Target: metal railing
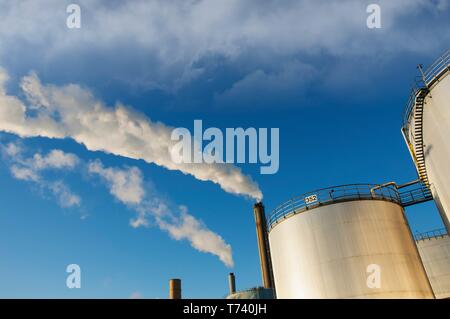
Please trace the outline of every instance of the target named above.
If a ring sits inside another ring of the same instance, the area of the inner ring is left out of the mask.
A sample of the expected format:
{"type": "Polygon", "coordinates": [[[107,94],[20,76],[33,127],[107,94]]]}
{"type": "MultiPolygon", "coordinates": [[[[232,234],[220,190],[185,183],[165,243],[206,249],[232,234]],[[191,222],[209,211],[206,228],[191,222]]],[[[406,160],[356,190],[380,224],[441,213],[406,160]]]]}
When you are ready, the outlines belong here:
{"type": "Polygon", "coordinates": [[[424,89],[430,86],[446,69],[450,71],[450,50],[447,50],[444,54],[439,57],[434,63],[423,72],[423,76],[416,77],[413,83],[411,90],[403,115],[403,127],[406,131],[411,119],[411,115],[415,105],[415,100],[419,90],[424,89]]]}
{"type": "Polygon", "coordinates": [[[447,232],[446,228],[439,228],[441,229],[437,229],[425,232],[420,233],[416,233],[414,236],[415,241],[430,239],[438,237],[443,237],[448,236],[448,232],[447,232]]]}
{"type": "Polygon", "coordinates": [[[424,81],[427,85],[431,83],[437,76],[441,74],[441,72],[445,69],[449,70],[450,60],[450,50],[448,50],[442,55],[430,66],[428,68],[424,73],[424,81]]]}
{"type": "Polygon", "coordinates": [[[401,204],[400,194],[395,186],[388,186],[380,188],[376,188],[380,185],[374,184],[348,184],[350,185],[345,185],[326,188],[306,193],[300,196],[295,197],[285,202],[274,209],[268,219],[268,225],[269,229],[273,228],[279,222],[291,216],[312,208],[337,202],[344,201],[367,199],[378,199],[390,201],[401,204]]]}
{"type": "Polygon", "coordinates": [[[433,199],[431,191],[423,182],[419,182],[410,186],[413,186],[405,189],[407,189],[399,191],[400,202],[403,207],[409,206],[428,201],[433,199]]]}
{"type": "Polygon", "coordinates": [[[394,182],[382,184],[352,184],[332,187],[316,190],[293,198],[285,202],[274,209],[268,219],[268,228],[270,229],[281,221],[291,216],[319,206],[345,201],[367,199],[371,200],[376,199],[391,201],[399,204],[405,207],[428,201],[433,199],[431,191],[419,180],[414,181],[399,185],[394,182]]]}

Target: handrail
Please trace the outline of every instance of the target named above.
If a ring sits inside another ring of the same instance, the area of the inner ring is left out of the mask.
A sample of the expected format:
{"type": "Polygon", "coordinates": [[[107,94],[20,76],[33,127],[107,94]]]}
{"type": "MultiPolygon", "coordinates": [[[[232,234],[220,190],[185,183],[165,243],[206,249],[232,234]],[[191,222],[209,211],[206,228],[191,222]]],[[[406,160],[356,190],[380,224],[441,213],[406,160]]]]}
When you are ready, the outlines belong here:
{"type": "Polygon", "coordinates": [[[283,203],[275,208],[270,215],[268,219],[268,230],[272,229],[278,223],[291,216],[319,206],[326,205],[338,202],[357,200],[384,200],[394,202],[404,207],[432,200],[432,195],[430,190],[419,180],[415,180],[407,183],[398,185],[394,182],[382,184],[351,184],[331,187],[320,189],[297,196],[283,203]]]}
{"type": "Polygon", "coordinates": [[[416,233],[414,236],[415,241],[430,239],[438,237],[443,237],[448,236],[448,232],[447,232],[446,228],[441,228],[439,229],[435,229],[433,230],[420,233],[416,233]]]}
{"type": "Polygon", "coordinates": [[[428,67],[424,74],[424,81],[428,84],[430,84],[444,69],[449,67],[450,57],[450,50],[447,50],[444,54],[439,57],[432,65],[428,67]]]}
{"type": "Polygon", "coordinates": [[[398,190],[393,186],[389,186],[381,188],[377,188],[379,184],[350,184],[346,185],[325,188],[310,192],[304,193],[303,195],[295,197],[283,203],[274,209],[268,219],[268,225],[269,229],[273,228],[277,223],[294,214],[322,205],[343,201],[370,199],[378,199],[390,201],[401,204],[401,199],[398,190]]]}
{"type": "Polygon", "coordinates": [[[408,189],[400,191],[399,194],[400,200],[403,207],[407,207],[413,205],[424,202],[429,201],[433,199],[432,194],[430,190],[422,181],[419,181],[415,184],[409,185],[410,187],[408,189]]]}
{"type": "MultiPolygon", "coordinates": [[[[406,131],[411,119],[412,110],[414,109],[416,97],[420,90],[428,88],[439,76],[447,68],[450,72],[450,50],[448,50],[443,54],[430,66],[427,69],[423,74],[423,77],[416,77],[413,83],[411,90],[403,115],[403,127],[406,131]]],[[[409,138],[408,134],[406,134],[406,138],[410,139],[409,138]]]]}

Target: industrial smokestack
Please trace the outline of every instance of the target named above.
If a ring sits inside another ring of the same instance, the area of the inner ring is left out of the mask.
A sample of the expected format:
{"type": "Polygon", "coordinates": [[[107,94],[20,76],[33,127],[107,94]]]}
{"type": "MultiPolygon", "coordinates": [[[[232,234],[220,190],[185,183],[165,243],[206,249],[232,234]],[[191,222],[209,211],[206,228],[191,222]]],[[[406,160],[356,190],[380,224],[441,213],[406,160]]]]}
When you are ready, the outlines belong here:
{"type": "Polygon", "coordinates": [[[169,299],[180,299],[182,298],[181,293],[181,280],[179,279],[170,279],[169,282],[169,299]]]}
{"type": "Polygon", "coordinates": [[[229,289],[230,295],[234,294],[236,291],[235,281],[235,277],[234,273],[229,273],[229,289]]]}
{"type": "Polygon", "coordinates": [[[265,216],[264,208],[263,203],[259,202],[254,205],[254,211],[257,237],[261,268],[263,283],[264,288],[272,289],[274,286],[273,282],[271,262],[270,255],[270,251],[268,241],[267,224],[265,216]]]}

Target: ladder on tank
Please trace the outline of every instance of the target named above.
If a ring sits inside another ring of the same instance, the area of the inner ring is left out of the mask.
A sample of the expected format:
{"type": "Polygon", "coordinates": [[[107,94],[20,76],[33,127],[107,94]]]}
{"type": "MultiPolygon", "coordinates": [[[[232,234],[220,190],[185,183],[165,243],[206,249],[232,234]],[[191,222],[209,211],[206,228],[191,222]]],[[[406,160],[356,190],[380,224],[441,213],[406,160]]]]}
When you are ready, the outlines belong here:
{"type": "Polygon", "coordinates": [[[418,90],[416,95],[414,111],[414,134],[413,138],[414,144],[413,153],[416,164],[419,177],[426,187],[429,188],[429,181],[426,169],[425,162],[425,154],[423,138],[423,113],[425,101],[425,98],[429,91],[427,88],[422,88],[418,90]]]}
{"type": "Polygon", "coordinates": [[[423,116],[425,100],[426,96],[430,93],[430,88],[444,76],[448,72],[450,72],[450,50],[447,50],[440,58],[425,71],[423,70],[423,66],[419,63],[418,68],[421,74],[419,81],[417,78],[413,87],[404,116],[404,120],[402,129],[402,133],[405,139],[416,167],[419,178],[426,188],[430,188],[429,176],[428,178],[425,162],[425,154],[423,136],[423,116]],[[414,130],[412,133],[409,129],[411,124],[410,119],[414,117],[414,130]]]}

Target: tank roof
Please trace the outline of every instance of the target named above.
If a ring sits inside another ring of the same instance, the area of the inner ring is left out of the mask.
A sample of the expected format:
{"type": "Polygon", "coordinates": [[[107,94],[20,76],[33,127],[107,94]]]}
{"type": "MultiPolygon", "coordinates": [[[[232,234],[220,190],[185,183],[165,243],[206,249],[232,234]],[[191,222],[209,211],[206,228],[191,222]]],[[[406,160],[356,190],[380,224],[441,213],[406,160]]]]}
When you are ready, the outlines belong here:
{"type": "Polygon", "coordinates": [[[321,206],[342,202],[357,200],[382,200],[396,203],[404,207],[424,202],[432,199],[431,191],[420,180],[407,183],[402,185],[398,185],[394,182],[382,184],[350,184],[330,187],[308,192],[290,199],[275,208],[268,217],[268,229],[271,230],[274,226],[287,218],[302,212],[321,206]]]}
{"type": "Polygon", "coordinates": [[[408,130],[408,128],[411,118],[412,110],[414,109],[416,97],[420,90],[426,89],[431,87],[437,81],[441,78],[448,72],[450,72],[450,50],[448,50],[443,54],[430,66],[423,72],[423,76],[416,77],[412,85],[411,92],[408,99],[403,115],[403,122],[402,126],[404,130],[408,130]]]}
{"type": "Polygon", "coordinates": [[[349,184],[347,185],[335,186],[316,190],[302,194],[287,201],[275,208],[270,215],[268,219],[269,229],[273,228],[277,224],[287,218],[298,213],[321,206],[341,202],[356,200],[384,200],[393,202],[401,205],[401,199],[400,194],[395,186],[391,185],[383,187],[377,184],[349,184]]]}

